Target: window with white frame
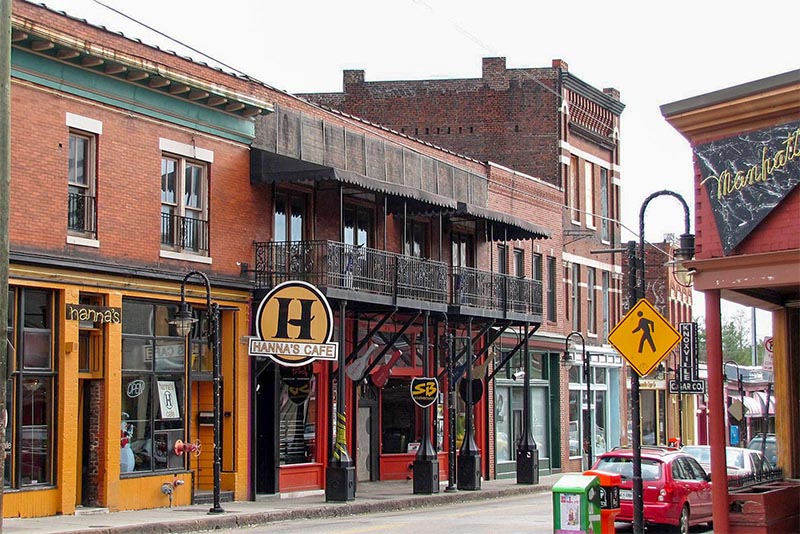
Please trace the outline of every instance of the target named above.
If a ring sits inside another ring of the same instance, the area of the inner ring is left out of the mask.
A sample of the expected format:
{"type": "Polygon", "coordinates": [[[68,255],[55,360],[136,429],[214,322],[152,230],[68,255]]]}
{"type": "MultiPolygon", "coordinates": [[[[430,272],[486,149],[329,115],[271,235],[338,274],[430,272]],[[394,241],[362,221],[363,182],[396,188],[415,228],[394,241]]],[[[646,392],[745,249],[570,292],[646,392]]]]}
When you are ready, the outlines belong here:
{"type": "Polygon", "coordinates": [[[610,243],[611,239],[610,224],[610,201],[609,196],[610,190],[609,183],[608,170],[604,168],[600,168],[600,213],[601,219],[600,223],[601,227],[601,239],[603,242],[610,243]]]}
{"type": "Polygon", "coordinates": [[[580,309],[580,265],[576,264],[572,264],[572,326],[573,330],[580,330],[581,326],[580,309]]]}
{"type": "Polygon", "coordinates": [[[585,201],[586,205],[585,209],[586,215],[586,226],[593,229],[596,228],[594,218],[594,165],[590,162],[584,162],[585,168],[584,178],[585,182],[585,201]]]}
{"type": "Polygon", "coordinates": [[[580,194],[579,171],[579,159],[575,156],[570,157],[569,176],[568,203],[571,210],[571,222],[575,224],[580,224],[580,194]]]}
{"type": "Polygon", "coordinates": [[[94,135],[76,131],[70,131],[69,135],[68,172],[68,230],[70,234],[86,237],[93,238],[96,232],[96,218],[95,189],[96,185],[95,168],[96,139],[94,135]]]}
{"type": "Polygon", "coordinates": [[[587,270],[587,331],[592,334],[596,333],[596,306],[595,289],[596,269],[590,266],[587,270]]]}
{"type": "Polygon", "coordinates": [[[606,340],[609,333],[610,315],[611,312],[610,307],[610,298],[609,294],[610,290],[610,273],[604,270],[601,274],[602,282],[601,281],[602,304],[602,336],[603,340],[606,340]]]}
{"type": "Polygon", "coordinates": [[[209,191],[209,164],[213,162],[213,152],[177,142],[161,139],[160,146],[162,151],[161,170],[161,240],[162,248],[173,251],[205,256],[209,255],[209,222],[208,213],[209,191]]]}

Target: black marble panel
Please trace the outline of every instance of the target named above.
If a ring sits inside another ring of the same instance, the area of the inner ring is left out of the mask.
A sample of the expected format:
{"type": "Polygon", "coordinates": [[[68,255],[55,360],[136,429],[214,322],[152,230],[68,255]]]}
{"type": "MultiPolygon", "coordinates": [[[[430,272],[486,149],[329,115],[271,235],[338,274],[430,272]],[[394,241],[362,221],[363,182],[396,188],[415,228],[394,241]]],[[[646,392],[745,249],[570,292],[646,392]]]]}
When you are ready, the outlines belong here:
{"type": "Polygon", "coordinates": [[[708,194],[725,255],[729,255],[792,190],[800,181],[800,122],[796,121],[753,132],[744,133],[731,137],[696,146],[694,152],[702,177],[702,182],[708,194]]]}

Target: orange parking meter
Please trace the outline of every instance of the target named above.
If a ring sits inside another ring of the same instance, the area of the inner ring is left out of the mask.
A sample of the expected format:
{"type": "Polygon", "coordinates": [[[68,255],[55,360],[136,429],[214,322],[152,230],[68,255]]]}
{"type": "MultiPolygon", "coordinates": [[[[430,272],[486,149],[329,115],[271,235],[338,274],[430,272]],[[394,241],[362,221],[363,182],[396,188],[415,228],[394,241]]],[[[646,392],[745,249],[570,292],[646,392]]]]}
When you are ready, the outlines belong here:
{"type": "Polygon", "coordinates": [[[586,470],[583,474],[589,476],[597,476],[600,487],[600,496],[601,534],[611,534],[615,533],[615,518],[620,511],[619,496],[619,488],[621,484],[621,475],[617,473],[612,473],[599,470],[586,470]]]}

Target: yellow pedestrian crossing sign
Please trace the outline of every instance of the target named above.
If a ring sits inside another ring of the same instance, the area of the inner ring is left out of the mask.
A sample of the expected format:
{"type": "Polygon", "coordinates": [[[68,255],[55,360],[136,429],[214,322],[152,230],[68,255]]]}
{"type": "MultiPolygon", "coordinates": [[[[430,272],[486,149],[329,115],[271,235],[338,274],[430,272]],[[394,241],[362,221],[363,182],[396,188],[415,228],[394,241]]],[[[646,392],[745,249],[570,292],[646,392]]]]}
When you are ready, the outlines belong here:
{"type": "Polygon", "coordinates": [[[681,339],[679,332],[645,299],[641,299],[622,319],[609,334],[608,340],[619,352],[640,376],[647,376],[675,346],[681,339]]]}

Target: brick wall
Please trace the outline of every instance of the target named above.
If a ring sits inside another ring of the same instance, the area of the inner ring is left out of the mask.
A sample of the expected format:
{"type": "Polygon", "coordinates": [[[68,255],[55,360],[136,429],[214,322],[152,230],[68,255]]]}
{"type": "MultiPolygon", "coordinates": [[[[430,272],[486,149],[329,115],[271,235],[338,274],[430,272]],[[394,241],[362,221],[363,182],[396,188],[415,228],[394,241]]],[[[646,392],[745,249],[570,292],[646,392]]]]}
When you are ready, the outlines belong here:
{"type": "Polygon", "coordinates": [[[304,94],[304,98],[386,126],[396,131],[483,161],[493,161],[527,174],[542,178],[551,183],[558,184],[558,108],[557,87],[558,69],[550,68],[526,69],[506,69],[505,58],[484,58],[482,78],[414,81],[364,82],[364,71],[344,71],[344,93],[304,94]]]}

